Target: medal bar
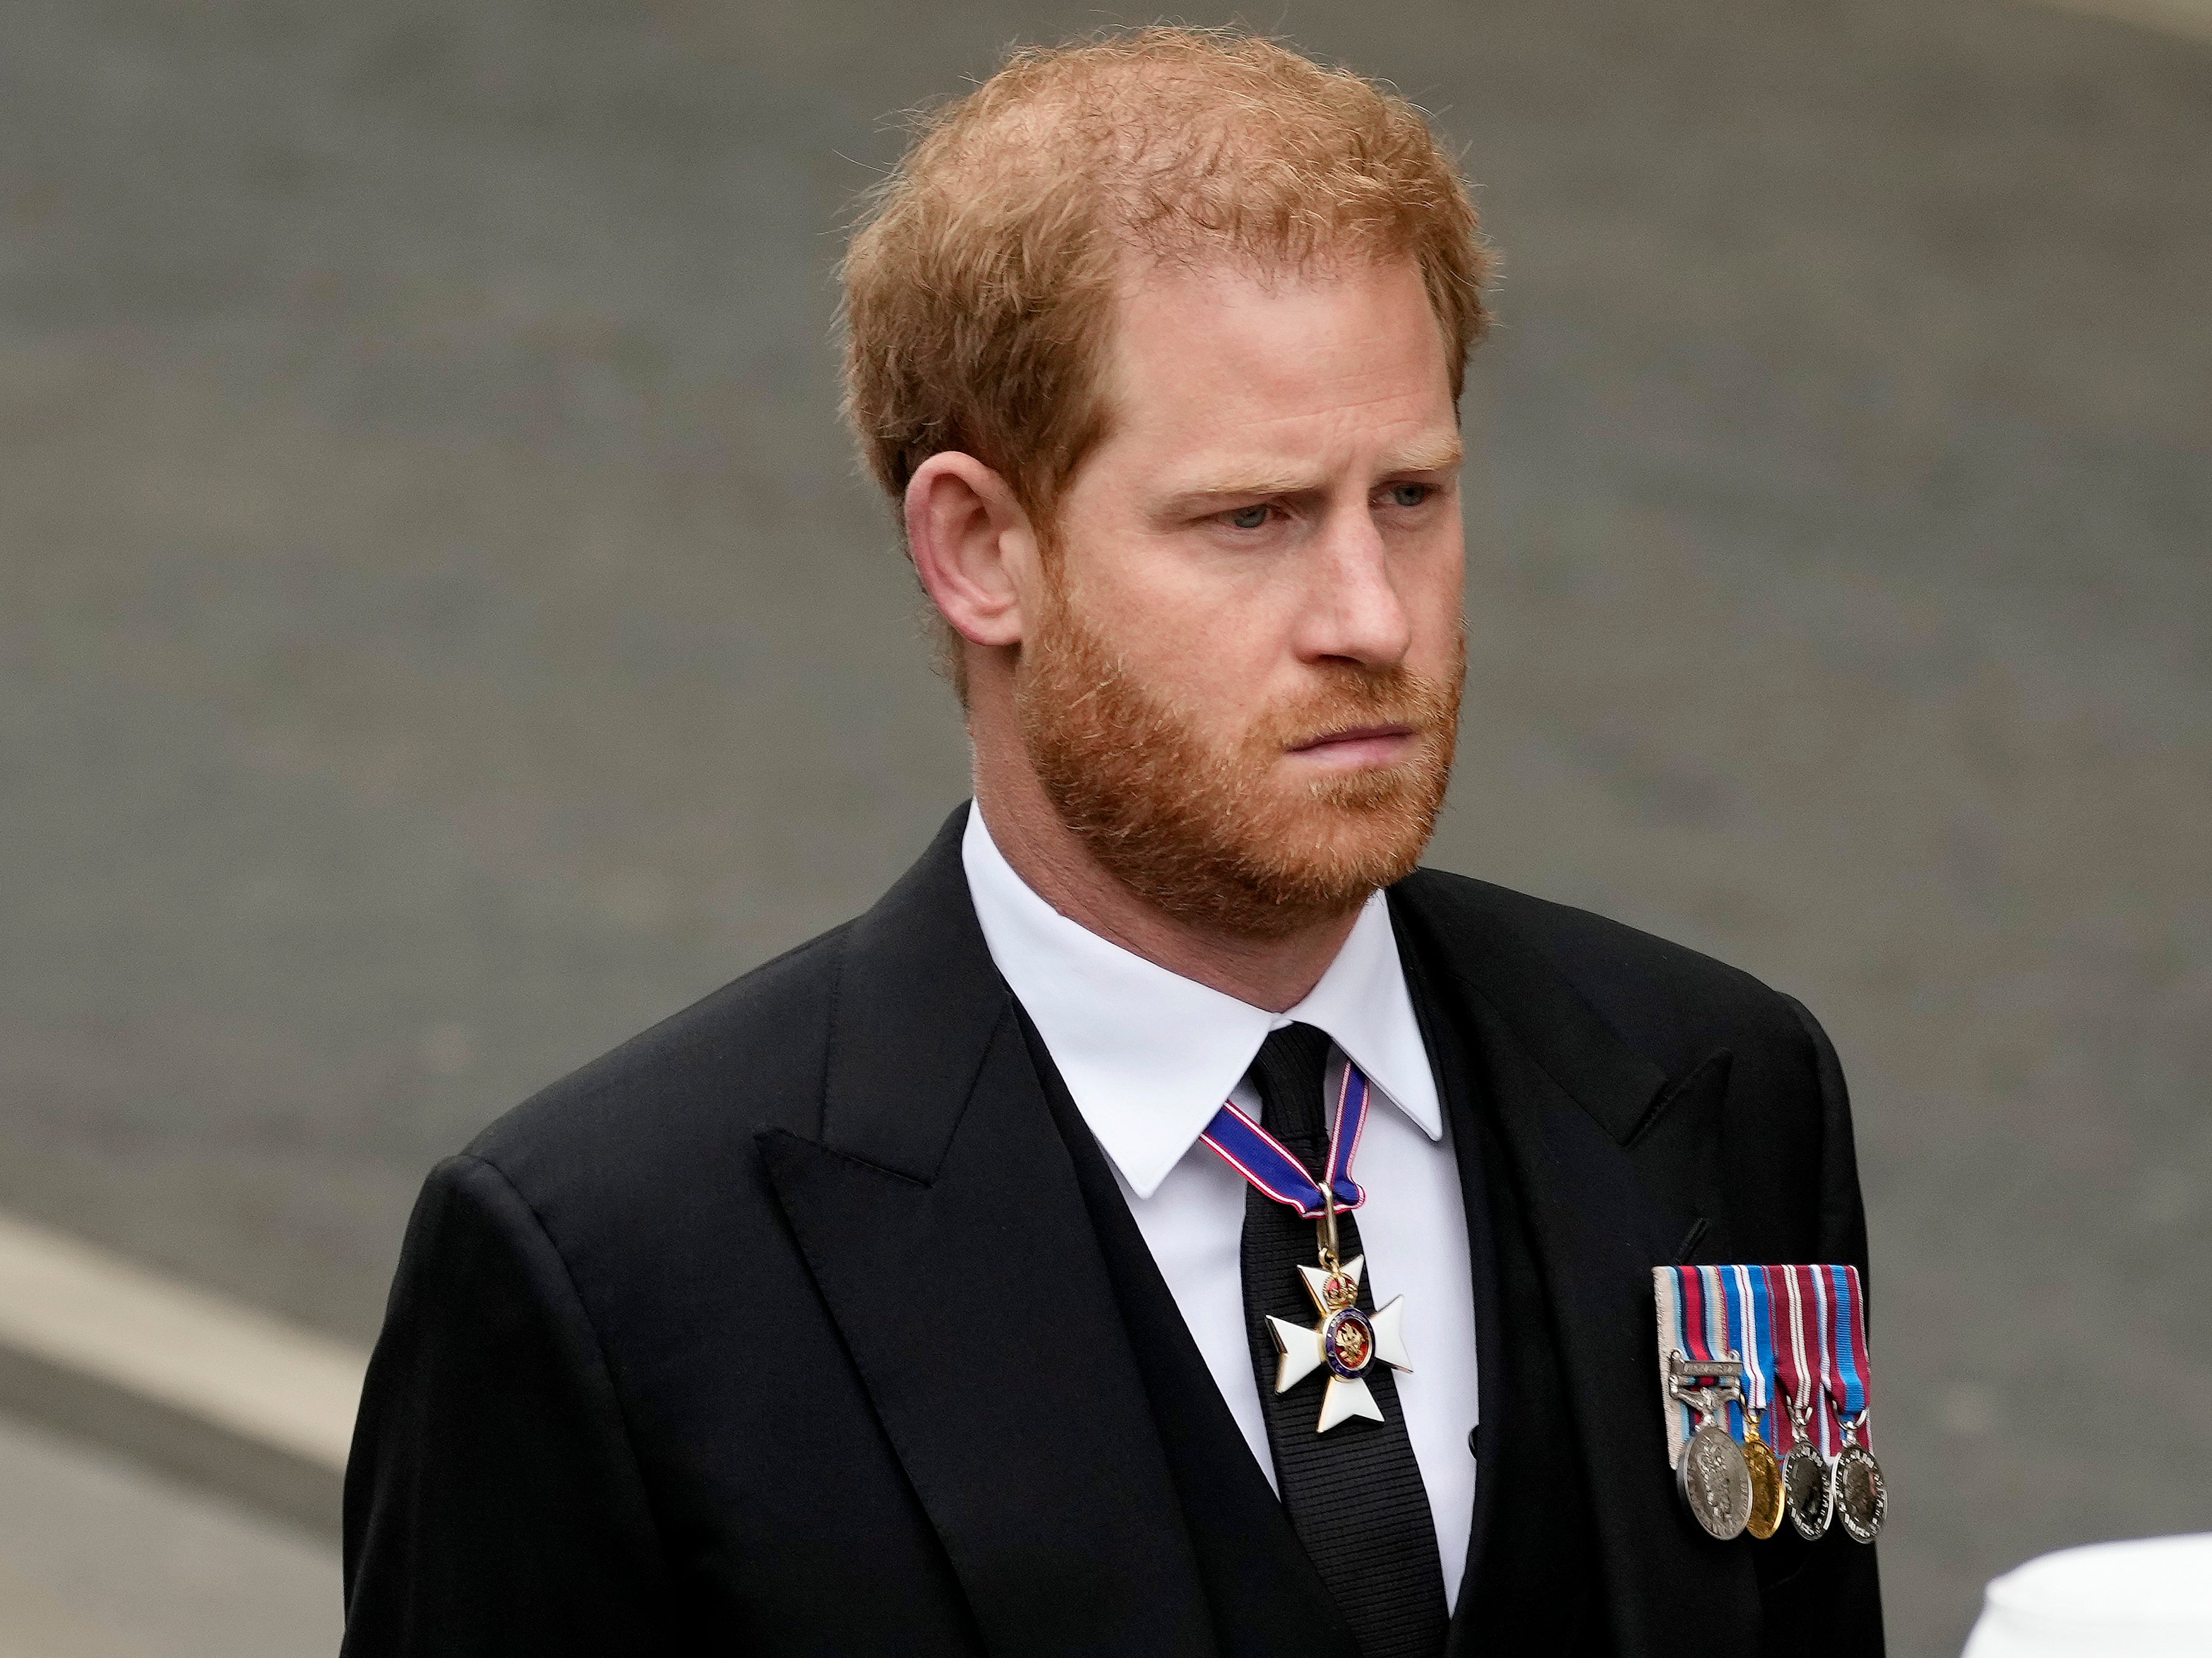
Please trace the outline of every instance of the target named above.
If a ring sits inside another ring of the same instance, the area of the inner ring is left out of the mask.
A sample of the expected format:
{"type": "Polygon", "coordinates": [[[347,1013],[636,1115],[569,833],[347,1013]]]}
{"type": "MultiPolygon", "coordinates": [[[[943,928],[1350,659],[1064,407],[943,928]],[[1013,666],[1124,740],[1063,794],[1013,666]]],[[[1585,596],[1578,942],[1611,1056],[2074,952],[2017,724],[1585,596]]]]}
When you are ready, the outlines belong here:
{"type": "Polygon", "coordinates": [[[1834,1526],[1856,1542],[1872,1543],[1887,1520],[1887,1489],[1869,1441],[1871,1367],[1865,1333],[1863,1289],[1856,1266],[1723,1265],[1654,1268],[1660,1382],[1677,1489],[1692,1520],[1709,1535],[1723,1542],[1746,1533],[1760,1540],[1776,1535],[1784,1522],[1806,1540],[1816,1540],[1834,1526]]]}

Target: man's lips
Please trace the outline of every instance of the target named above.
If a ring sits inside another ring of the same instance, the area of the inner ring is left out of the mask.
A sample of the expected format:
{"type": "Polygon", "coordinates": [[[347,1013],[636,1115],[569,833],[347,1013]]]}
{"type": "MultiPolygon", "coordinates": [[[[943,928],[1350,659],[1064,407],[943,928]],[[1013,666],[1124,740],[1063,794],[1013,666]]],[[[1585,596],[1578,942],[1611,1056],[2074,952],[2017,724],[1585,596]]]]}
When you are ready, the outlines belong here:
{"type": "Polygon", "coordinates": [[[1323,733],[1291,747],[1289,752],[1334,766],[1356,767],[1391,762],[1402,757],[1416,735],[1414,728],[1403,724],[1388,723],[1347,727],[1323,733]]]}

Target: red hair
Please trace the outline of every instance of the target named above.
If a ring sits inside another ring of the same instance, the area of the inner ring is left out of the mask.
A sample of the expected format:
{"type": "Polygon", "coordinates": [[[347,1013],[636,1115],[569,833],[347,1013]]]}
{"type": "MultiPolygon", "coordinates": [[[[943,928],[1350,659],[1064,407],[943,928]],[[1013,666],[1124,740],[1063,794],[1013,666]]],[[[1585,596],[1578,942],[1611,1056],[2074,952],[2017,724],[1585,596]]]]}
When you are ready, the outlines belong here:
{"type": "Polygon", "coordinates": [[[1481,295],[1491,265],[1464,179],[1421,112],[1397,94],[1346,70],[1326,68],[1279,44],[1236,32],[1155,27],[1056,47],[1022,49],[975,91],[921,118],[906,156],[866,204],[843,264],[845,410],[875,479],[895,498],[928,456],[948,450],[971,454],[1002,476],[1045,536],[1056,496],[1104,427],[1097,381],[1116,276],[1132,257],[1170,261],[1231,259],[1263,270],[1302,270],[1349,258],[1415,262],[1445,341],[1454,398],[1487,319],[1481,295]]]}

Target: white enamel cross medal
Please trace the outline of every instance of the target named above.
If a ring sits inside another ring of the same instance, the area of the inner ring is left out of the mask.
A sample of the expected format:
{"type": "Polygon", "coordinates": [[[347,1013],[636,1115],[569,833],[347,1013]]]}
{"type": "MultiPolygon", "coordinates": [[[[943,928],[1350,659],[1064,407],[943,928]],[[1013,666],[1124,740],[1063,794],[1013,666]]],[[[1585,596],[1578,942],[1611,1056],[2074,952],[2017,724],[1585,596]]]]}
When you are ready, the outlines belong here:
{"type": "Polygon", "coordinates": [[[1333,1254],[1324,1249],[1322,1266],[1299,1267],[1300,1275],[1322,1317],[1311,1329],[1269,1315],[1267,1321],[1279,1356],[1275,1392],[1286,1393],[1316,1369],[1326,1366],[1328,1371],[1316,1431],[1324,1432],[1353,1416],[1384,1420],[1365,1376],[1376,1362],[1408,1372],[1411,1369],[1402,1337],[1403,1297],[1398,1297],[1370,1315],[1355,1306],[1364,1257],[1334,1267],[1333,1254]]]}
{"type": "Polygon", "coordinates": [[[1322,1433],[1355,1416],[1385,1421],[1366,1376],[1376,1363],[1410,1372],[1402,1336],[1403,1297],[1370,1314],[1356,1306],[1364,1257],[1340,1264],[1337,1213],[1364,1204],[1366,1193],[1352,1180],[1352,1168],[1370,1102],[1370,1084],[1347,1058],[1334,1110],[1326,1179],[1317,1182],[1297,1157],[1232,1102],[1224,1104],[1200,1138],[1263,1195],[1318,1223],[1320,1265],[1297,1268],[1322,1319],[1310,1329],[1268,1315],[1267,1321],[1279,1357],[1275,1393],[1285,1393],[1324,1365],[1329,1372],[1316,1430],[1322,1433]]]}

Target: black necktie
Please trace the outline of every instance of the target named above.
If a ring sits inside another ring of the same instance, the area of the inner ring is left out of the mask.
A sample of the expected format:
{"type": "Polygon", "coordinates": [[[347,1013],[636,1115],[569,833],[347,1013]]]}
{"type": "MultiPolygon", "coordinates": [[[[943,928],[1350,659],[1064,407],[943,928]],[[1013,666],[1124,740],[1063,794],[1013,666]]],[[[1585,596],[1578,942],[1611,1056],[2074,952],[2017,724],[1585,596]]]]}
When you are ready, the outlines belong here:
{"type": "MultiPolygon", "coordinates": [[[[1316,1431],[1326,1370],[1277,1394],[1278,1351],[1266,1322],[1267,1315],[1311,1327],[1319,1315],[1297,1269],[1319,1260],[1316,1224],[1248,1186],[1242,1241],[1242,1266],[1248,1333],[1281,1499],[1295,1530],[1358,1637],[1360,1658],[1436,1658],[1443,1649],[1449,1614],[1431,1513],[1389,1366],[1376,1363],[1365,1376],[1385,1420],[1351,1418],[1324,1434],[1316,1431]]],[[[1295,1023],[1269,1035],[1249,1074],[1261,1097],[1263,1126],[1319,1179],[1328,1152],[1322,1087],[1330,1039],[1316,1027],[1295,1023]]],[[[1356,1219],[1343,1213],[1338,1218],[1339,1254],[1346,1263],[1362,1253],[1356,1219]]],[[[1374,1297],[1363,1281],[1358,1305],[1371,1311],[1374,1297]]]]}

